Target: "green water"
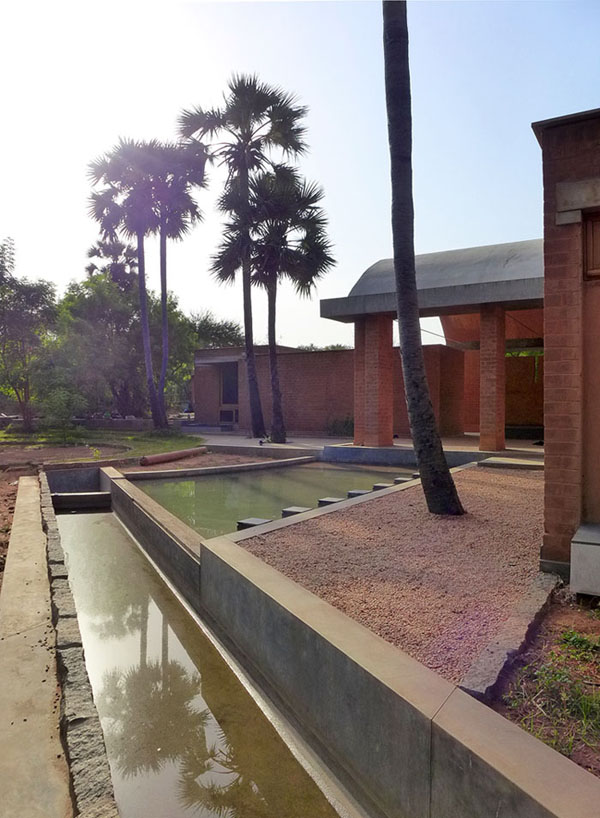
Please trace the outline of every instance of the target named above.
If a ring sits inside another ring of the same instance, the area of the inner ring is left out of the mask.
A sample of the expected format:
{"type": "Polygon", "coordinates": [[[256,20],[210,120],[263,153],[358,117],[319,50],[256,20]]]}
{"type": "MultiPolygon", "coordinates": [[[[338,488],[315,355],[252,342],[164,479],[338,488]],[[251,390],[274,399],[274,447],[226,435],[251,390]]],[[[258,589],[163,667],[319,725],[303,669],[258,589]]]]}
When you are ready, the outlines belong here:
{"type": "Polygon", "coordinates": [[[104,732],[117,803],[122,818],[334,818],[338,815],[289,751],[281,738],[196,624],[162,582],[115,517],[111,513],[83,514],[58,516],[58,523],[69,566],[69,576],[77,608],[88,672],[104,732]]]}
{"type": "Polygon", "coordinates": [[[136,484],[169,511],[207,538],[236,531],[237,521],[249,517],[280,520],[282,509],[290,506],[317,507],[319,498],[330,496],[345,498],[349,489],[371,489],[376,482],[392,482],[395,476],[410,476],[411,472],[400,469],[364,469],[316,463],[299,466],[213,475],[191,478],[140,481],[136,484]]]}

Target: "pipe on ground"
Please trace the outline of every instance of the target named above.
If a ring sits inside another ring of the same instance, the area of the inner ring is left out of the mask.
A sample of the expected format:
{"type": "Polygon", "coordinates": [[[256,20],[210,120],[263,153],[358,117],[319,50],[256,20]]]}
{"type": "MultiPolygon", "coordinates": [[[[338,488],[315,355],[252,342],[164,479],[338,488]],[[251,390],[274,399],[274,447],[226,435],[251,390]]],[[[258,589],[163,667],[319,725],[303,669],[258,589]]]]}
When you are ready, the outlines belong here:
{"type": "Polygon", "coordinates": [[[193,448],[144,456],[140,459],[140,465],[143,466],[168,462],[206,453],[207,449],[205,446],[201,446],[193,448]]]}

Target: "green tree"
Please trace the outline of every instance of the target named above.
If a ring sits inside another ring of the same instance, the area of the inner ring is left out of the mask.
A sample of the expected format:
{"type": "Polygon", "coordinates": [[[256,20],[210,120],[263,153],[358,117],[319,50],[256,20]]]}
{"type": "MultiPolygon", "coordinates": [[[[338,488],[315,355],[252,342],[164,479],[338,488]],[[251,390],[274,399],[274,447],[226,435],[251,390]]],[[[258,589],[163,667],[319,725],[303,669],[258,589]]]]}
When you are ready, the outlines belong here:
{"type": "Polygon", "coordinates": [[[130,244],[115,240],[111,241],[101,238],[93,246],[89,248],[87,254],[88,258],[97,260],[89,263],[86,267],[86,271],[89,277],[99,273],[104,273],[123,290],[130,290],[137,282],[136,274],[137,270],[137,256],[136,249],[130,244]]]}
{"type": "Polygon", "coordinates": [[[205,310],[199,313],[192,313],[191,318],[193,324],[197,347],[202,349],[243,346],[244,341],[244,335],[240,324],[232,320],[216,318],[210,310],[205,310]]]}
{"type": "Polygon", "coordinates": [[[90,176],[94,184],[104,184],[103,188],[91,195],[90,215],[100,223],[103,236],[110,241],[116,240],[119,233],[136,240],[138,276],[139,306],[147,386],[152,418],[156,428],[165,428],[167,424],[166,412],[159,401],[154,375],[148,314],[148,302],[145,267],[145,237],[158,231],[159,221],[156,210],[152,179],[148,169],[150,152],[147,144],[122,139],[113,150],[90,164],[90,176]]]}
{"type": "Polygon", "coordinates": [[[458,515],[464,512],[445,458],[427,384],[421,340],[416,279],[414,247],[414,213],[412,191],[412,126],[406,0],[383,0],[383,34],[386,100],[391,167],[392,209],[392,230],[401,356],[408,412],[414,449],[428,508],[433,514],[458,515]]]}
{"type": "Polygon", "coordinates": [[[11,275],[7,275],[0,284],[0,389],[15,396],[23,419],[23,429],[28,432],[33,431],[32,392],[32,375],[36,358],[42,346],[44,338],[54,323],[56,310],[54,285],[46,281],[38,280],[18,279],[11,275]]]}
{"type": "Polygon", "coordinates": [[[265,430],[255,365],[251,295],[250,208],[250,184],[252,176],[267,165],[272,151],[277,149],[288,155],[296,155],[305,151],[304,130],[301,121],[307,110],[298,104],[294,97],[259,81],[255,76],[240,75],[232,77],[228,86],[228,94],[223,107],[207,110],[200,107],[184,111],[180,118],[180,134],[187,139],[221,138],[211,147],[211,155],[214,160],[226,166],[228,173],[225,198],[233,208],[222,207],[239,229],[239,243],[237,247],[242,275],[245,345],[245,350],[253,437],[264,436],[265,430]]]}

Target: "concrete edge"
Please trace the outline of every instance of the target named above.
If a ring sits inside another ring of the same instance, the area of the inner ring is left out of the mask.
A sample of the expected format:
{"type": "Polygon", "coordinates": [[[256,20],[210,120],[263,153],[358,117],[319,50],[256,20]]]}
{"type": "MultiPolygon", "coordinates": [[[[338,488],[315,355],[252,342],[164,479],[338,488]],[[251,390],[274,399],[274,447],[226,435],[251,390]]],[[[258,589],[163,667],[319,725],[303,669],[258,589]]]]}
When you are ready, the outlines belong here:
{"type": "Polygon", "coordinates": [[[39,484],[35,475],[19,479],[0,600],[0,799],[2,815],[29,818],[64,818],[73,814],[73,803],[66,749],[62,740],[58,708],[58,677],[56,657],[56,635],[52,622],[50,587],[46,559],[46,540],[42,527],[39,484]]]}
{"type": "Polygon", "coordinates": [[[316,457],[312,455],[299,457],[276,459],[272,461],[253,463],[234,464],[221,466],[205,467],[197,467],[186,469],[170,469],[150,471],[123,471],[123,476],[132,481],[189,477],[226,473],[236,473],[254,470],[262,470],[272,468],[278,468],[316,461],[316,457]]]}
{"type": "Polygon", "coordinates": [[[73,796],[78,815],[90,814],[102,804],[102,818],[119,818],[116,805],[104,737],[87,672],[75,606],[68,579],[68,572],[46,474],[43,470],[39,475],[42,524],[46,533],[48,565],[54,626],[57,634],[57,657],[61,695],[60,710],[60,726],[69,766],[73,796]]]}
{"type": "Polygon", "coordinates": [[[557,561],[544,559],[540,559],[539,567],[541,572],[558,575],[567,585],[570,580],[570,563],[562,561],[557,561]]]}
{"type": "Polygon", "coordinates": [[[496,456],[494,457],[488,457],[478,462],[478,466],[486,468],[493,468],[523,470],[544,471],[544,461],[530,460],[523,458],[513,458],[496,456]]]}
{"type": "Polygon", "coordinates": [[[506,676],[518,658],[530,643],[537,632],[555,590],[561,581],[557,575],[540,572],[531,584],[525,595],[505,622],[496,636],[476,658],[459,684],[460,688],[482,702],[488,703],[493,699],[506,676]]]}
{"type": "Polygon", "coordinates": [[[237,445],[231,444],[205,444],[208,451],[215,453],[249,455],[260,457],[279,459],[286,459],[292,456],[312,456],[317,458],[321,458],[322,448],[299,447],[289,446],[285,443],[283,448],[267,444],[260,446],[237,445]]]}

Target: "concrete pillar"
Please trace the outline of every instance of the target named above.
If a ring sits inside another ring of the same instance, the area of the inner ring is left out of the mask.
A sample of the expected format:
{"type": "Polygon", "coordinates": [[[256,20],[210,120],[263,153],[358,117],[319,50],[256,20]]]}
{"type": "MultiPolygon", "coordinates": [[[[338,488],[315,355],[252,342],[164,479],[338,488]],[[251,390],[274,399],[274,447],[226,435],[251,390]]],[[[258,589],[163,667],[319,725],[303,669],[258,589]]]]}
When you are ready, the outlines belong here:
{"type": "Polygon", "coordinates": [[[481,306],[480,318],[480,451],[497,451],[505,449],[505,312],[503,307],[493,304],[481,306]]]}
{"type": "Polygon", "coordinates": [[[364,445],[365,429],[365,319],[360,319],[355,322],[354,367],[354,445],[364,445]]]}
{"type": "Polygon", "coordinates": [[[364,446],[382,447],[393,445],[393,318],[381,315],[376,315],[365,319],[364,324],[364,446]]]}

